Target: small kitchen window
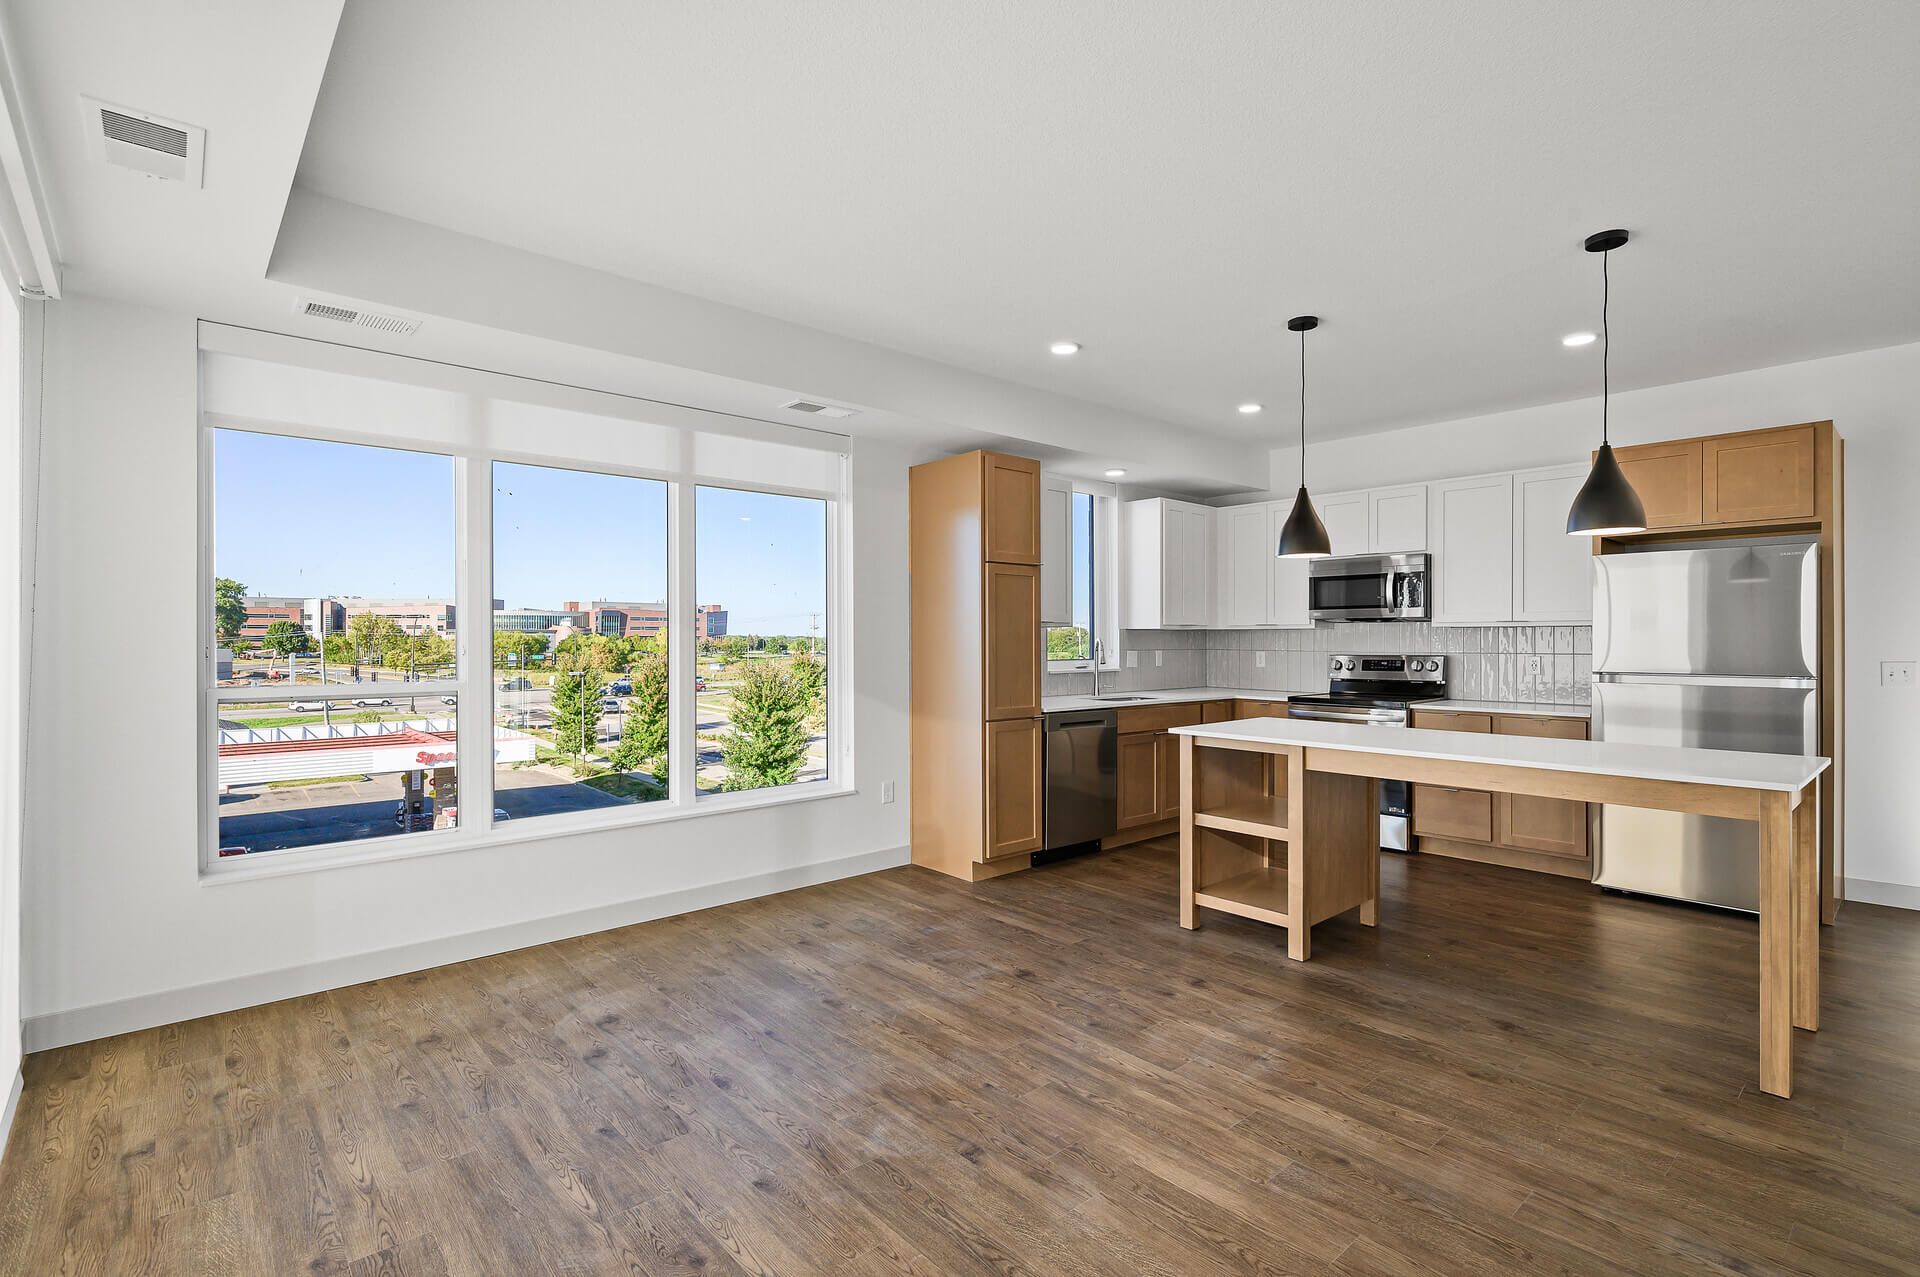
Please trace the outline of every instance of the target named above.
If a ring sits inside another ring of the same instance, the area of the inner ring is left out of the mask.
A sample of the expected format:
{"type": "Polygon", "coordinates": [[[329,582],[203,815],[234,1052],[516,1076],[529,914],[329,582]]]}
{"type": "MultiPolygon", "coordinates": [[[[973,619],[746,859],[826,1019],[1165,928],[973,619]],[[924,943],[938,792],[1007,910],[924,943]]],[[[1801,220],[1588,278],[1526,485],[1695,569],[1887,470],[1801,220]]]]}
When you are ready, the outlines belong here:
{"type": "Polygon", "coordinates": [[[1044,636],[1047,671],[1056,673],[1092,671],[1097,643],[1103,668],[1112,668],[1116,663],[1110,619],[1116,614],[1109,601],[1111,523],[1116,505],[1114,498],[1075,488],[1071,498],[1071,624],[1045,628],[1044,636]]]}

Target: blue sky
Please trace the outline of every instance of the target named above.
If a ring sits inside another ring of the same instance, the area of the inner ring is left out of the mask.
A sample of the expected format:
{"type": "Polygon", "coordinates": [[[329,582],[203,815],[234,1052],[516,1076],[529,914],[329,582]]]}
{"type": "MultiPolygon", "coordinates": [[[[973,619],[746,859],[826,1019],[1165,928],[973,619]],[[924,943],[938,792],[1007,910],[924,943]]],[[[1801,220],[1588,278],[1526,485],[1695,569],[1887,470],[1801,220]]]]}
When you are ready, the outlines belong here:
{"type": "MultiPolygon", "coordinates": [[[[238,579],[255,595],[454,596],[453,461],[443,456],[222,430],[215,432],[216,575],[238,579]]],[[[511,607],[558,607],[564,601],[652,601],[666,598],[666,485],[659,481],[499,462],[494,467],[494,594],[511,607]]],[[[825,603],[825,505],[821,501],[704,487],[696,491],[698,599],[728,608],[731,632],[802,634],[825,603]]]]}

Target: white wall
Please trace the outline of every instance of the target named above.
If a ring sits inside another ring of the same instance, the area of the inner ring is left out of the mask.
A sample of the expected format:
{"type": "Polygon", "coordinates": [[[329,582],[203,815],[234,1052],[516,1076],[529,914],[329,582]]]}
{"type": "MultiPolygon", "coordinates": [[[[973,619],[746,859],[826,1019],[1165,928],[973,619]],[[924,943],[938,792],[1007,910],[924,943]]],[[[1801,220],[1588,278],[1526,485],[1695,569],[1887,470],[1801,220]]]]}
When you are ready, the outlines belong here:
{"type": "MultiPolygon", "coordinates": [[[[28,632],[29,533],[35,510],[31,479],[35,454],[29,445],[32,389],[22,374],[38,362],[29,363],[23,326],[36,322],[44,307],[39,303],[17,304],[10,297],[0,298],[0,495],[0,657],[0,1097],[6,1096],[18,1077],[21,1063],[21,854],[24,788],[22,729],[25,717],[25,637],[28,632]]],[[[0,1137],[11,1127],[12,1099],[0,1098],[0,1137]]]]}
{"type": "MultiPolygon", "coordinates": [[[[1618,394],[1611,405],[1614,443],[1629,444],[1830,419],[1845,441],[1846,619],[1846,872],[1849,898],[1920,908],[1920,841],[1911,836],[1910,791],[1913,760],[1920,757],[1920,691],[1878,686],[1880,661],[1920,659],[1920,589],[1913,588],[1913,553],[1920,544],[1920,503],[1913,490],[1920,479],[1920,343],[1618,394]]],[[[1309,444],[1308,479],[1313,492],[1327,492],[1586,459],[1598,439],[1599,401],[1590,399],[1309,444]]],[[[1271,485],[1290,493],[1297,484],[1298,449],[1276,449],[1271,456],[1271,485]]]]}
{"type": "Polygon", "coordinates": [[[852,506],[857,794],[642,827],[249,881],[202,883],[196,865],[196,344],[193,318],[72,295],[48,311],[43,518],[38,557],[41,623],[33,638],[23,997],[29,1050],[384,975],[907,861],[907,807],[879,803],[881,781],[907,782],[906,467],[913,458],[888,445],[855,444],[852,506]],[[115,624],[81,623],[107,609],[115,624]]]}

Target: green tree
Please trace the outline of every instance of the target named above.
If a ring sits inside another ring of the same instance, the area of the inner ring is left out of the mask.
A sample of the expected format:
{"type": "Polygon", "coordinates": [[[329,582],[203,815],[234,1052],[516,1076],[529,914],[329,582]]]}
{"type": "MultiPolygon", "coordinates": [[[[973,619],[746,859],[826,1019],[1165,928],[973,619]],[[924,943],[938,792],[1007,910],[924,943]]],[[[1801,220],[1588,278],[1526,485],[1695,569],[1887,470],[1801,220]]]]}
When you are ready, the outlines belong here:
{"type": "Polygon", "coordinates": [[[1089,660],[1088,631],[1082,627],[1057,627],[1046,629],[1046,657],[1050,660],[1089,660]]]}
{"type": "Polygon", "coordinates": [[[383,653],[387,651],[396,637],[404,640],[405,633],[391,617],[369,613],[358,613],[349,618],[346,631],[356,663],[378,664],[383,653]]]}
{"type": "Polygon", "coordinates": [[[351,642],[347,635],[338,632],[328,634],[323,641],[322,648],[326,660],[332,664],[345,665],[352,663],[354,654],[351,642]]]}
{"type": "Polygon", "coordinates": [[[494,665],[499,668],[526,668],[537,657],[545,653],[550,642],[546,635],[515,631],[497,630],[494,635],[494,665]]]}
{"type": "Polygon", "coordinates": [[[646,651],[634,664],[631,671],[633,692],[628,701],[620,740],[610,759],[614,767],[623,772],[644,768],[665,784],[669,763],[668,664],[664,654],[646,651]]]}
{"type": "Polygon", "coordinates": [[[719,647],[725,661],[730,664],[739,661],[751,647],[750,641],[743,635],[729,635],[719,640],[719,647]]]}
{"type": "Polygon", "coordinates": [[[826,717],[826,665],[804,657],[793,661],[791,667],[793,676],[803,689],[805,696],[805,716],[810,732],[816,732],[824,729],[826,717]]]}
{"type": "Polygon", "coordinates": [[[269,625],[263,637],[262,646],[281,657],[309,651],[312,646],[312,638],[299,624],[287,619],[278,619],[269,625]]]}
{"type": "Polygon", "coordinates": [[[722,789],[744,790],[792,784],[805,759],[805,748],[810,734],[805,724],[808,701],[808,682],[791,668],[770,661],[757,661],[745,666],[733,690],[730,733],[723,740],[723,752],[729,773],[722,789]]]}
{"type": "Polygon", "coordinates": [[[244,602],[247,587],[238,581],[227,578],[218,578],[214,584],[216,632],[222,643],[231,648],[238,639],[240,632],[247,620],[247,609],[244,602]]]}
{"type": "Polygon", "coordinates": [[[551,711],[556,747],[559,751],[585,757],[596,746],[604,681],[600,671],[594,669],[576,652],[557,657],[551,697],[551,711]]]}

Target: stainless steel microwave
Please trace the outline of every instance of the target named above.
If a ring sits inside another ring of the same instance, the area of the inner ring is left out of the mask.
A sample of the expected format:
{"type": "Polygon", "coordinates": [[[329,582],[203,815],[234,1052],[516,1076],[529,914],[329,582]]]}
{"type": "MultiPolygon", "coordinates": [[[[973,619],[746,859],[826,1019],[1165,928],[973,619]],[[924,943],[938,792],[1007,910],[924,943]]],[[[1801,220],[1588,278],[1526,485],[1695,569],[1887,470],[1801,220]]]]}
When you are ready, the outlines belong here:
{"type": "Polygon", "coordinates": [[[1308,579],[1310,618],[1324,621],[1372,621],[1425,620],[1430,618],[1430,555],[1422,552],[1321,558],[1310,561],[1308,579]]]}

